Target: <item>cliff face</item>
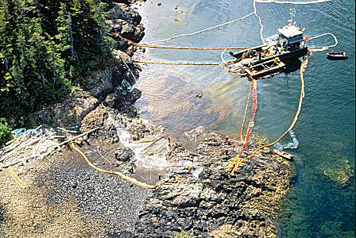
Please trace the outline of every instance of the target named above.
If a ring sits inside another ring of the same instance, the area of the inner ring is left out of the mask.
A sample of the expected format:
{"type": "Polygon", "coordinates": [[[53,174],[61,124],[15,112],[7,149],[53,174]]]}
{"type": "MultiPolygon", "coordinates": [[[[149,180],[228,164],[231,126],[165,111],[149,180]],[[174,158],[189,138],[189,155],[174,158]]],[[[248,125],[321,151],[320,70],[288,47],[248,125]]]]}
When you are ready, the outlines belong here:
{"type": "MultiPolygon", "coordinates": [[[[46,124],[55,127],[68,127],[79,128],[81,120],[90,112],[96,108],[108,95],[113,94],[115,97],[115,103],[113,106],[120,110],[133,116],[137,116],[136,109],[131,106],[140,96],[140,92],[136,89],[132,89],[135,84],[141,70],[139,66],[133,63],[132,57],[137,48],[129,45],[124,41],[118,41],[113,53],[116,60],[111,62],[107,62],[103,70],[92,72],[80,89],[75,88],[61,103],[57,103],[34,114],[33,119],[36,124],[46,124]]],[[[106,22],[116,31],[128,39],[138,42],[144,37],[144,29],[140,15],[127,4],[124,3],[115,3],[106,22]]],[[[135,2],[133,1],[126,1],[129,3],[135,2]]]]}

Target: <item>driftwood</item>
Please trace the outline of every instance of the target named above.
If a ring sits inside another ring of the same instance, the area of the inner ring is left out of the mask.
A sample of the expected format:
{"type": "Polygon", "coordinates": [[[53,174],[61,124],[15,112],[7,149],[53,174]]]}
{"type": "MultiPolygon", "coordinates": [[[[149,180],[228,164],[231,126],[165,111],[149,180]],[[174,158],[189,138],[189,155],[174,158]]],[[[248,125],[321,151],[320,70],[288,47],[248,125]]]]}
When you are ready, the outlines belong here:
{"type": "Polygon", "coordinates": [[[143,151],[146,151],[159,141],[163,139],[165,137],[163,136],[159,138],[154,141],[152,141],[154,142],[150,144],[150,145],[143,149],[143,151]]]}
{"type": "MultiPolygon", "coordinates": [[[[99,129],[100,127],[95,128],[74,137],[64,141],[60,143],[56,138],[62,138],[66,136],[57,135],[53,132],[48,130],[44,133],[39,127],[35,129],[28,130],[23,133],[18,137],[8,143],[0,152],[0,170],[12,166],[16,165],[21,164],[25,165],[27,161],[37,158],[43,158],[50,154],[54,153],[57,150],[62,146],[67,144],[75,140],[99,129]]],[[[61,130],[72,133],[77,133],[79,132],[71,131],[61,128],[61,130]]]]}

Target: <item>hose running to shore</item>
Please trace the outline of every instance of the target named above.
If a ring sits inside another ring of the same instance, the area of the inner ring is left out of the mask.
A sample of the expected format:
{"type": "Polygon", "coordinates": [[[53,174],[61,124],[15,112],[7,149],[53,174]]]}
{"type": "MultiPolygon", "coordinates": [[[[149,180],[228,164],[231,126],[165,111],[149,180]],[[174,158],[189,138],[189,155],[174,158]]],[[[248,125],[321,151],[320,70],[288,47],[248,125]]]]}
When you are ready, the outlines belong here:
{"type": "Polygon", "coordinates": [[[257,152],[262,149],[270,147],[277,143],[282,139],[292,130],[296,123],[299,117],[301,111],[303,99],[305,95],[304,86],[304,72],[307,66],[308,62],[308,58],[310,54],[310,52],[308,52],[308,53],[301,65],[300,72],[300,78],[301,84],[300,97],[297,110],[293,120],[291,124],[287,130],[276,140],[266,145],[259,147],[253,151],[253,153],[247,157],[241,160],[240,158],[241,154],[241,152],[231,161],[228,167],[228,171],[232,173],[233,174],[237,171],[238,167],[244,162],[254,157],[257,152]]]}
{"type": "Polygon", "coordinates": [[[107,174],[111,174],[119,176],[120,178],[143,188],[149,189],[153,189],[156,188],[156,185],[152,185],[142,182],[139,181],[134,178],[132,178],[123,174],[123,173],[115,171],[107,170],[102,169],[96,166],[92,163],[89,160],[85,154],[78,148],[76,146],[74,142],[72,142],[69,144],[71,148],[78,152],[88,165],[94,169],[102,173],[107,174]]]}
{"type": "Polygon", "coordinates": [[[249,103],[252,90],[252,86],[250,83],[249,91],[245,107],[243,120],[242,124],[240,128],[240,139],[242,143],[245,143],[245,138],[243,137],[243,133],[246,119],[249,103]]]}
{"type": "Polygon", "coordinates": [[[257,80],[252,79],[251,82],[252,89],[253,101],[252,105],[251,114],[248,126],[245,137],[245,148],[248,153],[249,151],[247,144],[248,146],[250,136],[252,132],[254,125],[254,121],[257,109],[257,80]]]}
{"type": "MultiPolygon", "coordinates": [[[[250,122],[249,120],[249,125],[246,132],[245,139],[243,140],[243,144],[241,149],[239,153],[235,158],[231,163],[230,161],[229,168],[228,168],[229,170],[231,165],[232,167],[232,163],[237,158],[241,158],[240,157],[244,151],[249,141],[249,137],[252,131],[253,126],[254,122],[254,119],[257,108],[257,81],[253,79],[251,81],[251,86],[253,97],[253,103],[251,111],[250,122]]],[[[242,136],[241,134],[240,136],[242,136]]],[[[251,90],[250,91],[251,93],[251,90]]]]}
{"type": "Polygon", "coordinates": [[[14,171],[12,166],[9,166],[9,171],[12,177],[15,182],[20,188],[25,189],[26,187],[26,185],[19,177],[14,171]]]}

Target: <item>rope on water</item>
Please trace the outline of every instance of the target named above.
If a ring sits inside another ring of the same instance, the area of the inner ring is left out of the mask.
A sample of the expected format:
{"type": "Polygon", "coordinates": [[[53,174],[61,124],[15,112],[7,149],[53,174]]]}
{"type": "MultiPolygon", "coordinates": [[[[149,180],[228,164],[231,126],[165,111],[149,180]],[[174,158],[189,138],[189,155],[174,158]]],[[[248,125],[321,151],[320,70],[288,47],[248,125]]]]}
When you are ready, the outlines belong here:
{"type": "Polygon", "coordinates": [[[326,33],[319,35],[313,37],[306,40],[306,41],[310,41],[315,39],[324,37],[325,36],[330,35],[333,39],[335,43],[333,45],[327,46],[323,46],[319,48],[310,48],[311,51],[324,51],[330,48],[334,47],[338,45],[338,41],[337,37],[333,34],[329,32],[327,33],[326,33]]]}
{"type": "Polygon", "coordinates": [[[264,41],[263,35],[264,25],[262,24],[262,20],[260,16],[258,15],[257,10],[256,4],[256,0],[254,0],[253,3],[254,13],[253,11],[254,15],[258,18],[258,20],[260,27],[260,36],[261,40],[263,43],[264,45],[265,43],[265,39],[264,41]]]}
{"type": "Polygon", "coordinates": [[[253,12],[251,12],[243,17],[226,22],[210,27],[194,32],[190,33],[186,33],[170,37],[165,39],[149,42],[145,43],[148,44],[150,44],[164,42],[170,41],[175,39],[188,36],[192,36],[198,34],[224,26],[230,24],[241,21],[249,17],[255,13],[253,12]]]}
{"type": "Polygon", "coordinates": [[[127,42],[128,43],[133,45],[137,47],[144,48],[162,49],[187,50],[225,50],[232,49],[230,50],[237,49],[249,49],[252,47],[190,47],[170,46],[165,46],[146,44],[139,44],[133,41],[126,38],[115,32],[110,33],[111,36],[117,37],[127,42]]]}
{"type": "Polygon", "coordinates": [[[179,65],[196,66],[218,66],[222,65],[220,63],[204,62],[175,62],[157,61],[134,61],[135,63],[148,64],[155,64],[172,65],[179,65]]]}
{"type": "Polygon", "coordinates": [[[266,145],[259,147],[253,151],[253,153],[245,158],[241,160],[240,158],[241,152],[231,161],[228,167],[228,171],[234,174],[242,163],[254,157],[257,152],[262,149],[270,147],[277,143],[282,139],[292,130],[296,123],[299,117],[301,111],[303,99],[305,95],[304,87],[304,72],[307,66],[308,62],[308,58],[311,53],[312,52],[308,52],[308,54],[303,62],[302,62],[300,70],[300,77],[301,85],[300,96],[297,110],[292,122],[288,129],[276,140],[266,145]]]}
{"type": "Polygon", "coordinates": [[[270,3],[287,4],[304,5],[319,3],[332,1],[330,0],[317,0],[305,2],[297,2],[287,1],[271,0],[255,0],[256,2],[263,3],[270,3]]]}
{"type": "Polygon", "coordinates": [[[140,44],[139,47],[143,48],[160,49],[166,49],[183,50],[226,50],[243,49],[248,49],[252,47],[188,47],[170,46],[162,46],[154,45],[140,44]]]}
{"type": "Polygon", "coordinates": [[[220,57],[224,65],[225,63],[226,65],[226,62],[224,58],[224,55],[226,51],[226,49],[224,49],[221,54],[220,57]]]}

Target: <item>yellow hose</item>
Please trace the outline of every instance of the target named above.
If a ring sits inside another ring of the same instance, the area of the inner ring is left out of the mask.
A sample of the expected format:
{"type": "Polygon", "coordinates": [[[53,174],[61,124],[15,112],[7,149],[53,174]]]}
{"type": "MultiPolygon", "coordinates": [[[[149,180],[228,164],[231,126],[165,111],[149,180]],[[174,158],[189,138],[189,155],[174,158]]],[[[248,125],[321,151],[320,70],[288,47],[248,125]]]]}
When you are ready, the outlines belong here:
{"type": "MultiPolygon", "coordinates": [[[[229,163],[228,170],[229,171],[230,171],[237,166],[235,165],[238,164],[241,155],[245,149],[247,144],[249,141],[249,136],[252,130],[250,126],[250,125],[254,120],[254,112],[252,112],[251,116],[249,121],[249,125],[246,132],[244,142],[243,140],[243,145],[238,155],[229,163]]],[[[257,92],[257,81],[254,79],[252,79],[251,82],[251,86],[253,94],[256,94],[257,92]]],[[[254,110],[255,102],[253,102],[252,109],[252,111],[254,110]]]]}
{"type": "Polygon", "coordinates": [[[116,175],[125,180],[138,186],[149,189],[152,189],[156,188],[156,185],[152,185],[142,182],[139,181],[134,178],[127,176],[122,173],[116,171],[106,170],[100,168],[91,163],[84,153],[78,148],[76,146],[72,141],[70,144],[71,149],[72,148],[79,153],[89,166],[98,171],[102,173],[108,174],[112,174],[116,175]]]}
{"type": "Polygon", "coordinates": [[[243,134],[244,127],[247,114],[248,107],[250,99],[251,91],[252,91],[252,87],[250,84],[249,92],[245,108],[243,120],[240,130],[240,138],[241,142],[243,142],[244,144],[245,140],[246,139],[244,139],[242,134],[243,134]]]}
{"type": "Polygon", "coordinates": [[[9,170],[12,177],[16,184],[21,188],[25,189],[26,187],[26,185],[19,177],[14,171],[12,166],[9,166],[9,170]]]}
{"type": "Polygon", "coordinates": [[[310,53],[309,51],[307,57],[303,62],[302,62],[300,70],[300,78],[301,84],[300,97],[298,106],[297,111],[291,124],[287,130],[276,140],[275,141],[264,146],[262,146],[254,150],[252,154],[245,158],[241,160],[240,157],[242,152],[239,153],[230,163],[227,170],[233,174],[237,171],[238,167],[244,162],[250,159],[255,156],[256,153],[260,150],[264,148],[270,147],[277,143],[284,137],[292,130],[296,123],[300,114],[302,105],[303,99],[305,95],[304,88],[304,72],[308,62],[308,57],[310,53]]]}

